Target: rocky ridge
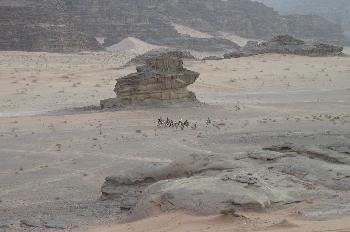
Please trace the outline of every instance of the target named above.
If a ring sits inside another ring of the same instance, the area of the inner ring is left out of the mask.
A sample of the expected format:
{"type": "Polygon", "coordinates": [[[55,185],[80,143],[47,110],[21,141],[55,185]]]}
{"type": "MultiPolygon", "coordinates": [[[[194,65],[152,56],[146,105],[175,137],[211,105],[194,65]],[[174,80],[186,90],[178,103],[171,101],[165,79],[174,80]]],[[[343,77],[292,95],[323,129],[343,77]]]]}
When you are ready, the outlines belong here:
{"type": "Polygon", "coordinates": [[[170,51],[166,52],[158,52],[148,53],[148,55],[143,58],[145,65],[137,67],[137,72],[128,75],[128,76],[118,79],[114,90],[118,97],[101,101],[101,107],[106,108],[148,105],[170,105],[182,103],[196,103],[198,102],[194,93],[186,89],[187,86],[194,83],[199,76],[199,73],[188,70],[183,67],[183,61],[179,56],[180,53],[176,51],[170,51]]]}
{"type": "Polygon", "coordinates": [[[316,42],[312,43],[297,39],[289,35],[281,35],[275,37],[268,41],[259,43],[255,41],[250,41],[238,52],[234,52],[228,53],[223,56],[226,58],[237,58],[247,56],[270,53],[285,54],[299,55],[306,56],[318,56],[322,57],[327,56],[339,56],[343,55],[343,47],[327,44],[316,42]]]}

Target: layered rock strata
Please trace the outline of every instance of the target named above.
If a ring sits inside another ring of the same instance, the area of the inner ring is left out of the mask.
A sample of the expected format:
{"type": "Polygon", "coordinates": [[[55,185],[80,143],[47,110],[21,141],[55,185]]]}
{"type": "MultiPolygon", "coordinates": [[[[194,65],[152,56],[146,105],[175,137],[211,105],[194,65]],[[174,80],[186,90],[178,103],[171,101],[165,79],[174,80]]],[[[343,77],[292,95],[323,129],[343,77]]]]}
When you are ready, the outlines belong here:
{"type": "Polygon", "coordinates": [[[133,58],[129,61],[127,65],[145,65],[148,59],[155,57],[162,53],[167,53],[169,57],[170,56],[175,57],[179,59],[195,59],[195,57],[188,51],[174,49],[163,48],[159,49],[154,49],[143,54],[137,56],[133,58]]]}
{"type": "Polygon", "coordinates": [[[145,65],[137,67],[137,72],[122,78],[118,79],[114,90],[118,97],[101,101],[101,107],[104,108],[121,107],[137,105],[168,105],[182,103],[196,103],[198,102],[194,93],[187,90],[187,86],[194,83],[199,76],[199,73],[188,70],[183,67],[183,61],[171,52],[166,53],[156,53],[147,57],[145,61],[145,65]]]}

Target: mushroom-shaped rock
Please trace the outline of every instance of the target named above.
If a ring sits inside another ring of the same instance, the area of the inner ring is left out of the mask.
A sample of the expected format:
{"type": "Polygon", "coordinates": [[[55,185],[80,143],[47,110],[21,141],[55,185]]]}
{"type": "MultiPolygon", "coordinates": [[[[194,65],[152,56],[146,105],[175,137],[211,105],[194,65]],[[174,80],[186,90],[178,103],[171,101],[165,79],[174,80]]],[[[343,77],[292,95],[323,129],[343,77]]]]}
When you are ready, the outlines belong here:
{"type": "Polygon", "coordinates": [[[187,86],[194,83],[199,76],[199,73],[185,69],[183,66],[183,60],[171,53],[159,53],[147,58],[145,65],[137,67],[137,72],[128,75],[122,78],[118,79],[114,90],[118,97],[101,101],[101,107],[106,108],[121,107],[137,105],[164,105],[184,103],[199,103],[194,93],[187,90],[187,86]]]}

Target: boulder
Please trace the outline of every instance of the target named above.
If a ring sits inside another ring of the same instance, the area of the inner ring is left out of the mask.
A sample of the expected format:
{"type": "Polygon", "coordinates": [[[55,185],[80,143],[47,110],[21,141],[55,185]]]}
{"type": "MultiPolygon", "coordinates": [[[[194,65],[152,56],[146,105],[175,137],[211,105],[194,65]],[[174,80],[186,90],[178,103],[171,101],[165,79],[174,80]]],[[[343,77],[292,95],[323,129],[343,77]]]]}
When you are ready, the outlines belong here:
{"type": "Polygon", "coordinates": [[[137,72],[117,80],[117,83],[114,90],[117,95],[117,98],[104,100],[101,101],[101,108],[124,107],[129,106],[162,105],[164,106],[176,104],[191,103],[199,103],[194,93],[187,90],[187,86],[194,83],[199,76],[199,73],[188,70],[183,67],[183,61],[172,52],[168,52],[164,53],[160,53],[150,56],[145,59],[145,65],[137,67],[137,72]]]}

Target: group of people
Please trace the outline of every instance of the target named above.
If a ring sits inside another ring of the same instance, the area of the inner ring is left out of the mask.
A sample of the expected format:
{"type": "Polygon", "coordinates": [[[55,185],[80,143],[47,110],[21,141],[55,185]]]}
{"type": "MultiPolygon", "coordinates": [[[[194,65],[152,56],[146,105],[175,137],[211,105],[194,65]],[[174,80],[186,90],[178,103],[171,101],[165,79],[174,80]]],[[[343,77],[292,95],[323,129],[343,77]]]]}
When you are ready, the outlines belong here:
{"type": "MultiPolygon", "coordinates": [[[[165,127],[176,128],[176,129],[180,128],[182,130],[189,127],[194,130],[197,129],[197,123],[193,123],[191,126],[188,120],[182,121],[182,119],[178,121],[176,121],[172,120],[167,117],[165,120],[161,117],[158,119],[157,126],[160,127],[165,127]]],[[[209,117],[206,121],[206,124],[207,126],[211,124],[212,122],[212,121],[209,117]]]]}
{"type": "MultiPolygon", "coordinates": [[[[178,129],[179,127],[182,130],[184,130],[186,126],[187,127],[191,127],[190,126],[190,124],[188,120],[182,121],[183,120],[175,121],[174,121],[170,119],[167,117],[165,121],[163,118],[160,118],[159,117],[157,126],[160,127],[169,127],[178,129]]],[[[196,128],[196,124],[195,124],[191,126],[192,130],[194,125],[195,125],[196,128]]]]}

